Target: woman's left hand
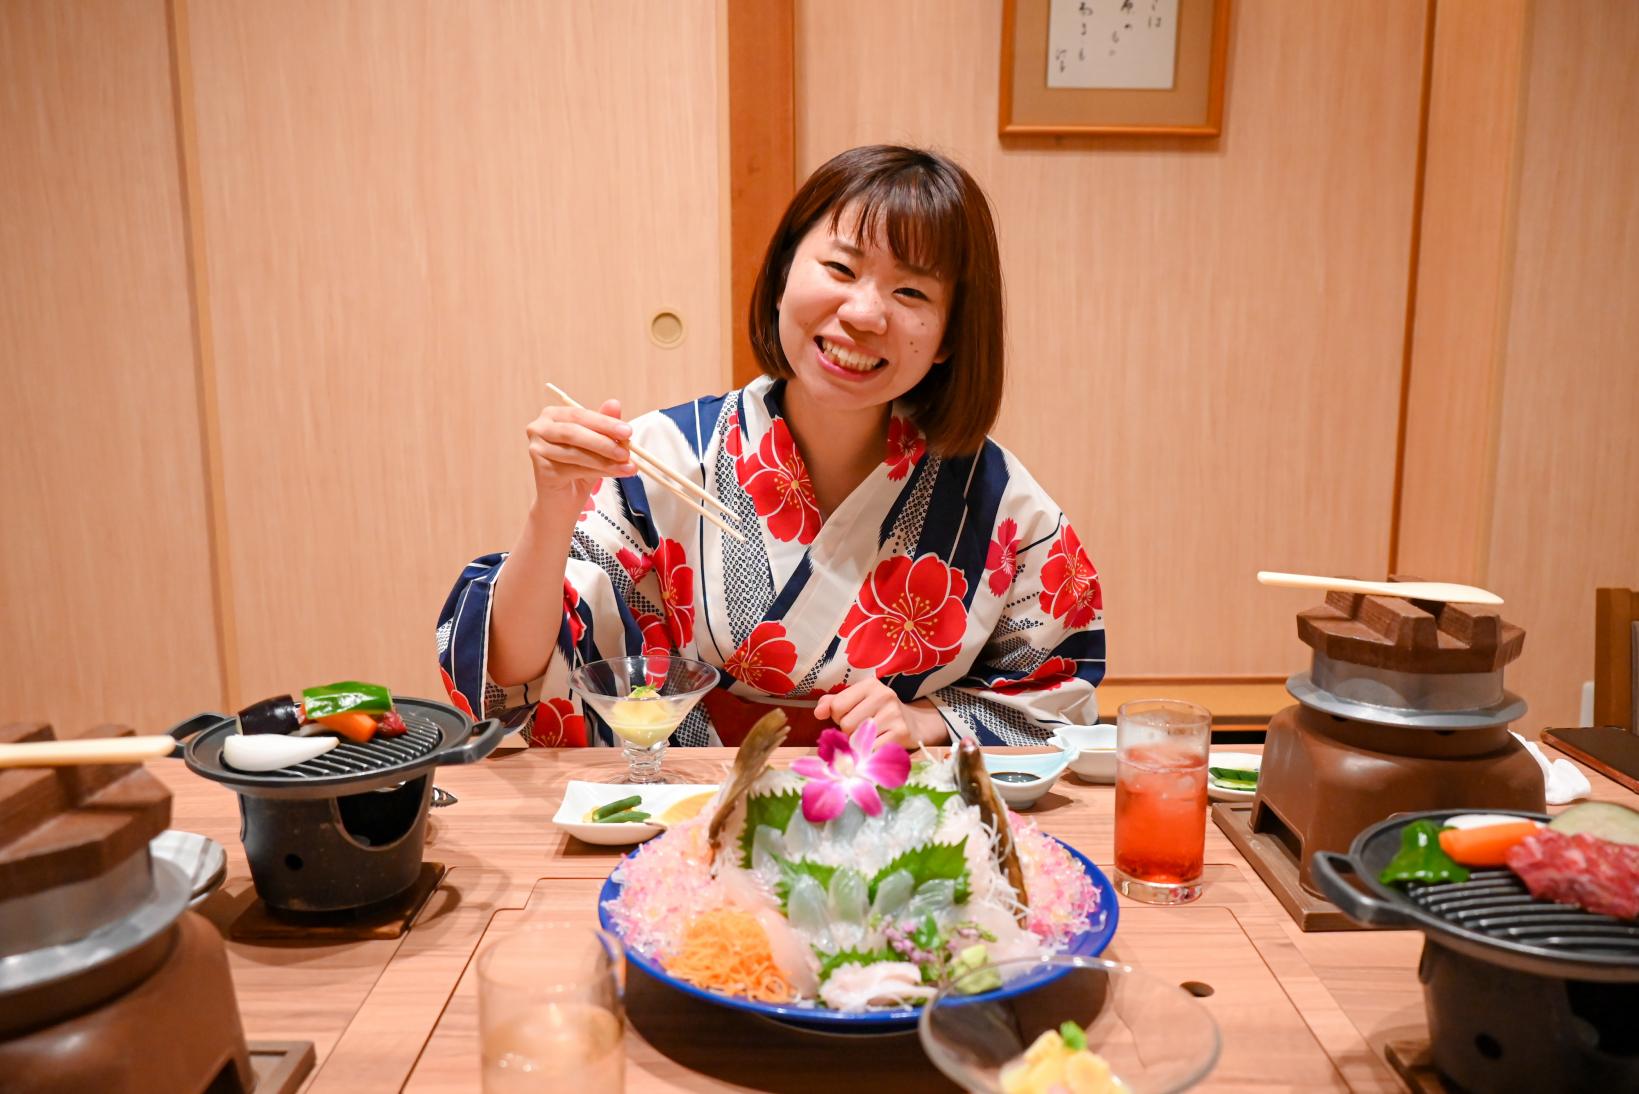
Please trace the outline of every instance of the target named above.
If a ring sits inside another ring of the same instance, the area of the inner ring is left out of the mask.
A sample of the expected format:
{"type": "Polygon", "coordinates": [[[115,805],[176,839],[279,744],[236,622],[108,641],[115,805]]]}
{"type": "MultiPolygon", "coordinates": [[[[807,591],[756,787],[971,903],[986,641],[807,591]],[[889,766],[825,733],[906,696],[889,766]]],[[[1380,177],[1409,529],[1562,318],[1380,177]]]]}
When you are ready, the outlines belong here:
{"type": "Polygon", "coordinates": [[[813,710],[818,719],[831,719],[844,733],[850,733],[867,719],[875,719],[879,740],[893,741],[912,751],[922,744],[939,744],[949,740],[949,727],[934,706],[925,699],[904,704],[892,689],[877,678],[871,677],[854,684],[837,693],[821,696],[813,710]]]}

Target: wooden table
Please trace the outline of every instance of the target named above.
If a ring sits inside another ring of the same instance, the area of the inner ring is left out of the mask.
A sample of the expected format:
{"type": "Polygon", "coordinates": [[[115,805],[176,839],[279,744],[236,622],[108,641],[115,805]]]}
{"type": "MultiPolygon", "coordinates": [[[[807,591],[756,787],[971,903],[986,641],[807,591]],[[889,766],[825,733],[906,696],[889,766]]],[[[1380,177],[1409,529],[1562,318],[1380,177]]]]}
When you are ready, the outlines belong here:
{"type": "MultiPolygon", "coordinates": [[[[319,1060],[308,1091],[474,1091],[479,1086],[474,955],[489,940],[533,917],[596,921],[596,893],[622,850],[591,847],[561,833],[550,823],[568,779],[611,780],[625,763],[615,750],[507,750],[478,765],[437,769],[435,783],[456,795],[459,803],[430,813],[426,857],[451,868],[412,930],[397,940],[331,944],[228,945],[242,1017],[251,1040],[313,1040],[319,1060]]],[[[1186,907],[1155,907],[1121,899],[1119,929],[1106,955],[1171,980],[1211,986],[1204,1001],[1223,1033],[1223,1054],[1203,1090],[1400,1090],[1382,1052],[1387,1041],[1426,1038],[1423,1002],[1415,971],[1423,940],[1417,932],[1302,933],[1216,826],[1207,824],[1205,896],[1186,907]]],[[[805,1034],[685,997],[633,971],[628,986],[627,1086],[635,1092],[733,1090],[834,1091],[844,1079],[849,1090],[955,1090],[925,1059],[914,1035],[853,1039],[805,1034]]],[[[175,793],[173,826],[211,836],[228,850],[230,879],[200,910],[224,929],[254,897],[242,849],[236,796],[175,762],[148,765],[175,793]]],[[[1080,849],[1109,874],[1113,857],[1113,787],[1083,783],[1067,773],[1032,813],[1043,829],[1080,849]]],[[[668,755],[667,773],[689,782],[718,782],[733,753],[730,749],[693,749],[668,755]]],[[[1635,803],[1639,798],[1589,770],[1595,798],[1635,803]]],[[[775,760],[783,764],[806,750],[782,749],[775,760]]]]}

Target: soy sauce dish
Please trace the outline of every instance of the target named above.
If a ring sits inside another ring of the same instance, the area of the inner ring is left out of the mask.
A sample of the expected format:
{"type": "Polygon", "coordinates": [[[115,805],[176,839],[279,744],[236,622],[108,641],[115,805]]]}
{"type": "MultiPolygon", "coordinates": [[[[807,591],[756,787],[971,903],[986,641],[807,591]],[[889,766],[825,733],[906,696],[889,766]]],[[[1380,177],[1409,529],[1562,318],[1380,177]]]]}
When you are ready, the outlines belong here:
{"type": "Polygon", "coordinates": [[[1062,749],[1056,752],[1029,754],[1016,754],[984,753],[984,761],[996,790],[1008,806],[1016,810],[1031,809],[1053,785],[1069,763],[1070,753],[1062,749]]]}

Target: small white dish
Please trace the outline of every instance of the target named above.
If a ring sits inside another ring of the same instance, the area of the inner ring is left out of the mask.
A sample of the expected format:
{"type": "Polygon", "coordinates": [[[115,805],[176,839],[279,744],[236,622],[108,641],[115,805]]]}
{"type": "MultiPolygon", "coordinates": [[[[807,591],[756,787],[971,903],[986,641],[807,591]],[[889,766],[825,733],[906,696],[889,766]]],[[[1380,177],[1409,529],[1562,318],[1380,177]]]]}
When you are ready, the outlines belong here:
{"type": "Polygon", "coordinates": [[[220,886],[226,877],[227,863],[224,849],[217,841],[196,833],[168,828],[150,841],[150,855],[171,862],[190,877],[190,906],[196,906],[220,886]]]}
{"type": "Polygon", "coordinates": [[[606,846],[622,846],[640,843],[664,831],[669,822],[665,813],[681,802],[699,796],[714,796],[719,786],[700,784],[656,784],[648,785],[597,783],[576,780],[567,784],[562,802],[553,819],[554,826],[587,843],[606,846]],[[598,823],[588,819],[590,813],[603,806],[634,795],[641,797],[641,804],[632,808],[649,813],[653,822],[598,823]]]}
{"type": "Polygon", "coordinates": [[[1032,808],[1053,785],[1069,763],[1071,753],[1062,747],[1057,752],[1028,754],[1008,754],[985,752],[983,756],[985,765],[998,794],[1009,807],[1020,811],[1032,808]],[[1029,777],[1028,781],[1016,778],[1008,779],[1008,775],[1029,777]]]}
{"type": "Polygon", "coordinates": [[[1097,783],[1114,783],[1116,775],[1116,725],[1101,725],[1087,726],[1062,726],[1055,733],[1055,738],[1068,753],[1070,770],[1084,780],[1097,783]]]}
{"type": "Polygon", "coordinates": [[[1210,768],[1216,767],[1249,770],[1261,770],[1261,754],[1221,751],[1214,750],[1209,752],[1208,790],[1210,799],[1217,801],[1250,801],[1255,797],[1255,791],[1239,789],[1220,784],[1210,773],[1210,768]]]}

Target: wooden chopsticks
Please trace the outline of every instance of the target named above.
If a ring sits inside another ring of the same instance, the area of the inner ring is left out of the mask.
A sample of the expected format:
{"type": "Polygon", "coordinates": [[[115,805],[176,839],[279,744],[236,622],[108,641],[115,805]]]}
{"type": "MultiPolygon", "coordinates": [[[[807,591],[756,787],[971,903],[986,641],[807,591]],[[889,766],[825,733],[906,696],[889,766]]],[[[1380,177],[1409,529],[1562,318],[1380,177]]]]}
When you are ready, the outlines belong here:
{"type": "MultiPolygon", "coordinates": [[[[629,444],[632,462],[662,486],[672,492],[688,507],[738,541],[744,543],[747,537],[738,529],[699,503],[703,502],[734,518],[734,512],[702,487],[668,467],[634,441],[629,444]]],[[[547,390],[564,405],[582,409],[587,409],[551,382],[546,383],[547,390]]]]}

